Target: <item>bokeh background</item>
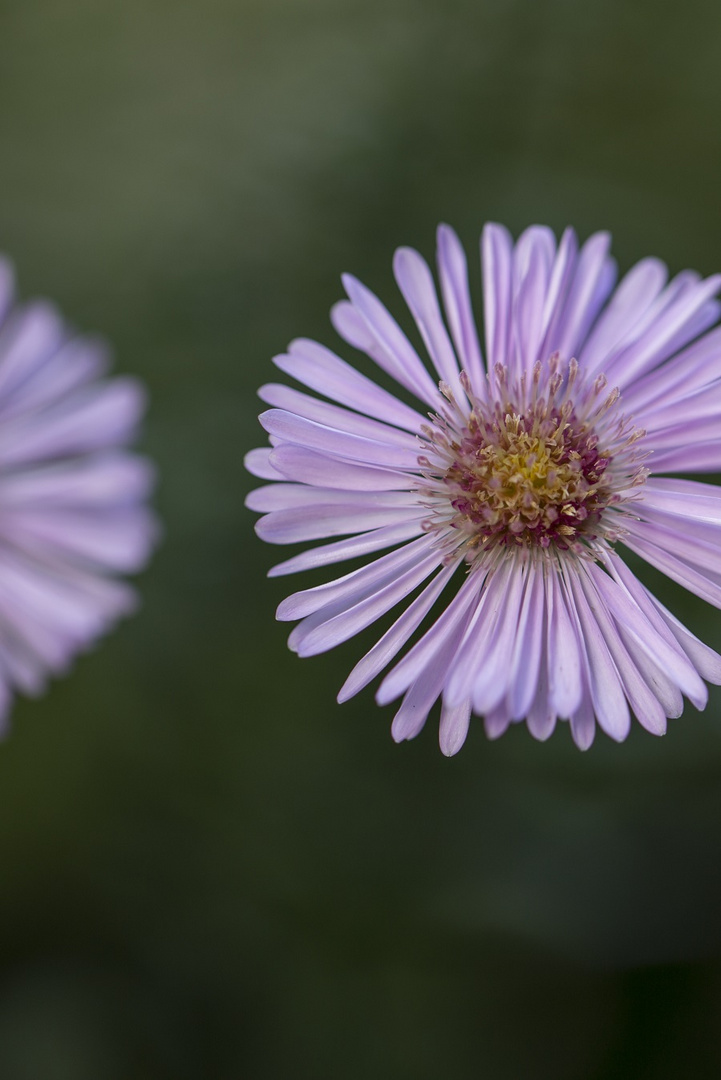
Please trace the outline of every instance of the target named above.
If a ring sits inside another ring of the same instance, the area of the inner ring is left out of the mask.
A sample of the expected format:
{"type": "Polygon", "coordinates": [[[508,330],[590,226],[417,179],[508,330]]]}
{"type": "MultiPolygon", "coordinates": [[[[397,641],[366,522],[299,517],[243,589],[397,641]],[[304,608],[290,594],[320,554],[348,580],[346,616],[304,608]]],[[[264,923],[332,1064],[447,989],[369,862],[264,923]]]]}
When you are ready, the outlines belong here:
{"type": "MultiPolygon", "coordinates": [[[[23,296],[52,296],[75,325],[112,341],[119,370],[143,376],[153,397],[143,443],[163,476],[157,497],[166,539],[140,585],[144,608],[39,701],[18,703],[11,735],[0,749],[0,1076],[5,1080],[349,1080],[697,1078],[721,1076],[721,696],[714,690],[704,715],[690,707],[659,741],[637,729],[621,747],[600,735],[587,755],[574,750],[565,725],[543,746],[520,728],[491,744],[476,724],[460,757],[439,754],[435,722],[413,743],[395,747],[388,732],[393,709],[377,709],[370,689],[341,709],[334,696],[365,642],[302,663],[289,653],[272,612],[291,584],[264,575],[283,554],[257,541],[242,497],[254,483],[242,470],[242,453],[261,442],[255,388],[272,377],[270,358],[297,335],[339,346],[326,314],[340,294],[339,272],[351,269],[401,311],[389,264],[395,246],[408,242],[432,258],[437,221],[453,223],[472,254],[484,219],[504,220],[516,233],[531,222],[613,230],[621,271],[647,253],[707,273],[721,269],[721,6],[711,0],[674,5],[595,0],[4,0],[0,6],[0,246],[14,258],[23,296]]],[[[648,573],[645,578],[695,631],[721,648],[721,614],[648,573]]]]}

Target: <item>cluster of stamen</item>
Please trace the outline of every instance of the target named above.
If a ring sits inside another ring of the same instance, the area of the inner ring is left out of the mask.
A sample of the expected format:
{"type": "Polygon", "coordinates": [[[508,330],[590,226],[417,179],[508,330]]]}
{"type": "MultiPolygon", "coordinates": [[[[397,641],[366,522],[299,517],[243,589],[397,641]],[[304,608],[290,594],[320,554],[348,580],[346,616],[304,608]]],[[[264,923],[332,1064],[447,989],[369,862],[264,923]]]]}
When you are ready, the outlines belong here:
{"type": "Polygon", "coordinates": [[[575,359],[564,366],[556,355],[544,365],[537,364],[528,380],[523,377],[510,387],[505,368],[498,366],[482,400],[474,396],[467,378],[463,380],[471,411],[463,414],[447,387],[440,387],[452,407],[424,430],[427,454],[420,459],[433,512],[426,525],[430,529],[447,527],[461,533],[467,556],[498,547],[587,552],[600,535],[613,542],[619,534],[605,510],[627,500],[629,490],[644,482],[647,474],[634,447],[645,432],[634,430],[625,418],[613,416],[619,397],[618,391],[608,392],[603,375],[590,384],[581,381],[575,359]]]}
{"type": "Polygon", "coordinates": [[[569,547],[580,531],[591,533],[611,495],[603,479],[609,460],[598,452],[598,437],[583,424],[575,424],[570,402],[562,410],[543,413],[536,409],[524,415],[509,410],[487,417],[472,412],[466,429],[457,447],[455,459],[444,476],[451,504],[457,512],[485,541],[547,547],[553,542],[561,549],[569,547]]]}

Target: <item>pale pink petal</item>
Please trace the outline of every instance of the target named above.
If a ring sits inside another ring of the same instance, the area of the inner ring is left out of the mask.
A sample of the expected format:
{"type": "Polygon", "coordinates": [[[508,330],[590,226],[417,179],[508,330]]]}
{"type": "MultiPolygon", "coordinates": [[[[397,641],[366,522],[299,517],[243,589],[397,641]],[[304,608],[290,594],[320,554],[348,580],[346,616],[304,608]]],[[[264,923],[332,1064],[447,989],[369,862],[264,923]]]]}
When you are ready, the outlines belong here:
{"type": "Polygon", "coordinates": [[[418,508],[417,496],[413,493],[392,491],[344,490],[317,487],[305,484],[289,483],[273,483],[254,490],[246,496],[246,505],[251,509],[263,513],[302,507],[310,509],[322,506],[334,506],[346,508],[355,508],[359,510],[406,507],[418,508]]]}
{"type": "Polygon", "coordinates": [[[688,427],[684,425],[683,436],[680,431],[677,445],[654,451],[652,460],[655,470],[662,473],[695,472],[721,472],[721,439],[697,443],[688,441],[689,435],[688,427]]]}
{"type": "Polygon", "coordinates": [[[394,546],[401,542],[418,536],[422,533],[421,518],[382,527],[349,538],[309,549],[272,567],[268,572],[268,577],[275,577],[332,564],[394,546]]]}
{"type": "Polygon", "coordinates": [[[641,653],[663,670],[694,704],[705,695],[704,685],[697,672],[684,653],[668,633],[659,633],[658,619],[649,620],[647,607],[641,608],[628,589],[624,588],[596,566],[591,565],[583,579],[593,581],[596,590],[603,600],[603,607],[614,619],[620,631],[634,639],[641,653]]]}
{"type": "Polygon", "coordinates": [[[334,615],[298,642],[297,652],[302,656],[309,656],[324,652],[361,632],[404,599],[423,582],[439,566],[440,560],[437,554],[432,554],[423,559],[418,560],[408,569],[394,576],[391,581],[376,588],[371,594],[360,599],[350,607],[334,615]]]}
{"type": "Polygon", "coordinates": [[[570,718],[570,726],[573,739],[579,749],[583,751],[588,750],[594,741],[595,731],[595,721],[593,707],[589,692],[585,691],[579,707],[570,718]]]}
{"type": "Polygon", "coordinates": [[[393,738],[396,742],[415,737],[424,725],[430,710],[438,699],[443,687],[445,672],[464,631],[469,614],[467,605],[459,620],[447,627],[445,635],[439,638],[432,662],[423,667],[406,693],[400,708],[394,718],[391,729],[393,738]]]}
{"type": "Polygon", "coordinates": [[[419,520],[417,508],[401,507],[360,508],[356,506],[320,506],[314,509],[311,518],[307,507],[271,512],[256,522],[255,529],[258,536],[270,543],[285,544],[348,535],[352,533],[375,530],[384,526],[397,525],[419,520]]]}
{"type": "Polygon", "coordinates": [[[584,341],[593,322],[612,289],[615,279],[615,265],[609,256],[610,236],[602,232],[593,235],[582,247],[576,264],[575,271],[555,334],[549,341],[552,351],[557,351],[564,357],[576,356],[584,341]]]}
{"type": "Polygon", "coordinates": [[[450,705],[455,705],[472,697],[476,675],[488,649],[492,645],[512,574],[512,559],[503,561],[489,576],[458,652],[449,671],[444,696],[450,705]]]}
{"type": "Polygon", "coordinates": [[[460,384],[458,363],[442,317],[435,286],[430,269],[418,252],[410,248],[399,248],[394,255],[394,273],[399,287],[413,316],[439,379],[448,385],[459,403],[465,402],[465,394],[460,384]]]}
{"type": "Polygon", "coordinates": [[[721,275],[715,275],[704,282],[685,292],[654,321],[644,335],[615,356],[612,363],[606,365],[605,372],[609,379],[623,387],[630,384],[647,371],[658,366],[676,350],[693,338],[695,332],[693,321],[698,311],[713,297],[717,294],[721,285],[721,275]]]}
{"type": "Polygon", "coordinates": [[[457,561],[440,571],[381,638],[355,666],[346,680],[338,695],[338,701],[343,702],[356,694],[383,670],[397,654],[420,625],[438,598],[458,566],[457,561]]]}
{"type": "Polygon", "coordinates": [[[721,608],[721,583],[714,580],[706,573],[702,573],[687,564],[657,544],[637,534],[630,538],[624,537],[624,544],[669,577],[716,607],[721,608]]]}
{"type": "Polygon", "coordinates": [[[549,658],[546,639],[542,639],[539,669],[535,695],[527,711],[526,721],[529,732],[540,741],[544,741],[548,739],[555,729],[557,718],[557,711],[550,694],[549,677],[549,658]]]}
{"type": "Polygon", "coordinates": [[[527,574],[522,605],[519,615],[510,667],[510,685],[508,693],[508,702],[512,719],[519,720],[526,716],[538,694],[538,686],[546,621],[546,602],[544,586],[544,573],[538,568],[532,565],[527,574]]]}
{"type": "Polygon", "coordinates": [[[491,741],[500,738],[509,728],[511,721],[510,713],[506,704],[502,702],[487,713],[484,717],[484,729],[487,736],[491,741]]]}
{"type": "MultiPolygon", "coordinates": [[[[485,579],[485,572],[481,569],[467,577],[458,593],[449,603],[446,609],[424,635],[385,678],[378,691],[376,697],[379,704],[387,704],[405,692],[420,675],[424,668],[431,666],[437,661],[433,660],[443,648],[443,644],[449,637],[455,635],[457,627],[461,625],[465,628],[467,615],[476,604],[485,579]]],[[[456,702],[448,701],[452,705],[456,702]]],[[[444,697],[448,698],[447,692],[444,697]]]]}
{"type": "MultiPolygon", "coordinates": [[[[604,600],[594,586],[604,575],[593,575],[589,572],[579,575],[580,584],[614,666],[620,678],[625,695],[639,722],[652,733],[660,735],[666,732],[666,714],[659,700],[643,677],[626,648],[617,627],[608,613],[604,600]]],[[[626,737],[630,728],[630,719],[625,711],[611,730],[603,725],[609,734],[620,740],[626,737]]]]}
{"type": "MultiPolygon", "coordinates": [[[[282,621],[294,620],[315,612],[325,605],[340,599],[346,600],[349,606],[385,583],[426,558],[434,547],[432,538],[424,536],[400,549],[383,556],[372,563],[325,584],[293,594],[282,601],[276,613],[277,618],[282,621]]],[[[435,552],[434,557],[440,559],[435,552]]]]}
{"type": "MultiPolygon", "coordinates": [[[[380,443],[374,440],[340,431],[279,409],[272,409],[261,414],[259,418],[267,432],[283,440],[353,461],[404,469],[417,468],[417,453],[409,449],[388,443],[380,443]]],[[[0,456],[2,452],[2,439],[0,435],[0,456]]]]}
{"type": "Polygon", "coordinates": [[[591,370],[603,370],[608,357],[617,346],[629,338],[633,340],[647,325],[644,315],[660,294],[666,282],[668,274],[665,264],[655,258],[646,258],[635,264],[621,281],[580,351],[580,361],[591,370]]]}
{"type": "Polygon", "coordinates": [[[695,523],[690,519],[685,523],[669,516],[664,522],[662,514],[652,514],[649,510],[645,520],[628,520],[625,524],[626,534],[623,541],[630,547],[649,542],[700,571],[709,581],[721,586],[721,551],[718,528],[695,523]]]}
{"type": "Polygon", "coordinates": [[[277,474],[270,479],[283,480],[288,479],[307,484],[353,491],[409,491],[413,483],[408,475],[399,470],[392,470],[345,461],[336,457],[293,444],[283,444],[270,451],[269,467],[277,474]]]}
{"type": "Polygon", "coordinates": [[[699,339],[661,366],[637,380],[624,391],[625,408],[637,415],[642,415],[651,405],[685,395],[710,384],[721,378],[721,328],[717,328],[699,339]]]}
{"type": "Polygon", "coordinates": [[[584,691],[584,672],[585,662],[583,649],[579,641],[581,630],[562,578],[560,574],[547,574],[546,579],[546,592],[548,612],[546,654],[548,667],[548,685],[549,703],[554,712],[561,717],[569,718],[580,708],[584,691]]]}
{"type": "Polygon", "coordinates": [[[543,341],[539,358],[547,358],[554,351],[550,344],[556,333],[556,329],[562,316],[563,308],[576,268],[578,252],[578,244],[575,231],[568,227],[564,232],[559,245],[552,269],[543,307],[543,341]]]}
{"type": "Polygon", "coordinates": [[[373,419],[317,399],[280,384],[267,384],[259,389],[258,396],[268,404],[291,412],[297,415],[335,429],[407,448],[417,455],[418,449],[418,440],[414,435],[373,419]]]}
{"type": "Polygon", "coordinates": [[[439,744],[442,752],[447,756],[454,756],[462,747],[468,734],[471,712],[471,704],[470,700],[452,707],[443,702],[441,712],[439,731],[439,744]]]}
{"type": "Polygon", "coordinates": [[[483,277],[484,319],[486,339],[486,349],[489,377],[493,383],[495,365],[506,363],[508,359],[512,296],[512,275],[513,247],[509,232],[501,225],[491,223],[484,226],[481,244],[483,277]]]}
{"type": "Polygon", "coordinates": [[[620,677],[607,645],[599,631],[598,619],[603,615],[599,605],[590,606],[580,582],[574,575],[570,577],[570,590],[580,626],[582,630],[587,653],[589,688],[595,714],[599,724],[606,733],[619,742],[626,738],[630,727],[630,716],[620,677]]]}
{"type": "Polygon", "coordinates": [[[366,324],[367,328],[381,352],[379,362],[394,379],[421,400],[435,408],[439,400],[438,389],[406,336],[384,306],[373,293],[351,275],[345,274],[342,279],[349,299],[366,324]]]}
{"type": "Polygon", "coordinates": [[[298,339],[291,343],[288,354],[274,357],[273,361],[278,368],[305,385],[331,399],[387,423],[412,432],[417,432],[424,417],[363,375],[322,345],[307,339],[298,339]]]}
{"type": "Polygon", "coordinates": [[[272,465],[270,457],[273,448],[267,447],[252,449],[245,455],[244,462],[245,468],[253,475],[261,479],[276,480],[282,480],[287,479],[285,475],[272,465]]]}
{"type": "MultiPolygon", "coordinates": [[[[520,573],[511,571],[497,620],[484,641],[479,657],[480,662],[475,670],[471,692],[474,710],[480,714],[488,713],[504,701],[509,689],[509,664],[512,654],[515,632],[520,616],[524,580],[520,573]]],[[[476,627],[475,633],[479,639],[485,638],[483,624],[476,627]]]]}
{"type": "Polygon", "coordinates": [[[512,360],[511,370],[517,374],[530,371],[538,358],[546,327],[544,323],[544,310],[553,260],[555,256],[555,239],[550,229],[534,226],[522,233],[514,249],[513,272],[513,296],[512,319],[514,348],[508,360],[512,360]]]}
{"type": "Polygon", "coordinates": [[[456,233],[448,225],[440,225],[437,232],[438,248],[437,263],[446,316],[461,366],[468,374],[477,394],[484,395],[485,385],[485,370],[469,290],[467,259],[456,233]]]}

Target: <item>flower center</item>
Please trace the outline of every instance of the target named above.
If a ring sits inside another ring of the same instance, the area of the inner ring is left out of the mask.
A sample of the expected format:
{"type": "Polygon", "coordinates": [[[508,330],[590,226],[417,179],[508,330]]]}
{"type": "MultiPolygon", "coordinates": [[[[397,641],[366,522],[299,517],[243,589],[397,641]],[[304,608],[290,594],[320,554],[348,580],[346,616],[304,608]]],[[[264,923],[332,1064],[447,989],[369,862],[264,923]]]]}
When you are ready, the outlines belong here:
{"type": "Polygon", "coordinates": [[[573,360],[564,366],[556,355],[544,365],[537,364],[528,380],[524,377],[510,387],[505,369],[498,366],[483,398],[475,397],[467,379],[463,380],[471,409],[464,414],[445,387],[451,409],[423,430],[429,455],[420,459],[434,515],[427,522],[429,530],[444,529],[449,544],[448,527],[465,546],[467,556],[496,547],[586,552],[600,536],[611,542],[620,535],[607,511],[626,501],[646,478],[634,445],[644,435],[617,413],[618,391],[608,393],[603,376],[588,384],[579,378],[578,365],[573,360]]]}
{"type": "Polygon", "coordinates": [[[524,415],[508,412],[486,418],[472,412],[453,462],[444,477],[451,503],[461,520],[455,523],[456,527],[470,526],[488,546],[489,541],[547,547],[553,542],[561,549],[568,548],[581,530],[589,534],[613,493],[603,479],[609,460],[598,452],[596,434],[583,424],[575,423],[571,410],[565,408],[558,412],[533,411],[524,415]]]}

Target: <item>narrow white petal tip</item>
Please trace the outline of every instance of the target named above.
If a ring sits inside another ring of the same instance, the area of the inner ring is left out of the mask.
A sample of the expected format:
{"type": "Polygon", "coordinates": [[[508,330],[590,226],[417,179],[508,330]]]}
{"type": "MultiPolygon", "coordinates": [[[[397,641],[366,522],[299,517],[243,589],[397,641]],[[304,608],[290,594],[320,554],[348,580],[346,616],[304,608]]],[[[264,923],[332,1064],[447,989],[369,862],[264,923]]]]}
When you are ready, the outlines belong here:
{"type": "Polygon", "coordinates": [[[693,706],[700,711],[704,711],[708,702],[708,689],[704,683],[701,683],[699,689],[691,694],[687,689],[686,695],[693,706]]]}
{"type": "Polygon", "coordinates": [[[418,257],[418,253],[412,248],[406,245],[397,248],[394,253],[393,260],[394,265],[412,260],[418,257]]]}
{"type": "Polygon", "coordinates": [[[389,704],[396,699],[402,691],[396,690],[392,684],[387,685],[388,680],[383,681],[376,692],[375,698],[377,705],[384,706],[389,704]]]}
{"type": "Polygon", "coordinates": [[[606,732],[612,740],[619,744],[625,742],[630,732],[630,726],[619,731],[612,731],[606,732]]]}
{"type": "Polygon", "coordinates": [[[485,714],[483,722],[485,732],[488,740],[496,740],[502,736],[507,731],[510,724],[510,718],[507,713],[499,710],[494,710],[485,714]]]}
{"type": "Polygon", "coordinates": [[[460,738],[456,738],[450,741],[439,737],[439,745],[442,753],[448,758],[455,756],[462,748],[466,740],[465,734],[460,738]]]}
{"type": "Polygon", "coordinates": [[[441,711],[439,730],[439,743],[442,753],[449,757],[454,756],[465,743],[469,729],[471,714],[471,703],[467,698],[458,707],[450,707],[444,695],[441,711]]]}
{"type": "Polygon", "coordinates": [[[488,725],[484,725],[485,729],[486,736],[489,741],[495,741],[499,739],[504,733],[503,731],[492,728],[489,729],[488,725]]]}
{"type": "Polygon", "coordinates": [[[546,742],[551,736],[555,730],[557,720],[556,716],[552,716],[541,722],[530,722],[526,717],[526,723],[529,731],[533,738],[541,742],[546,742]]]}
{"type": "Polygon", "coordinates": [[[291,596],[282,601],[276,610],[275,616],[277,621],[292,621],[299,617],[295,614],[293,602],[295,598],[291,596]]]}
{"type": "Polygon", "coordinates": [[[391,735],[394,741],[398,744],[411,738],[418,733],[415,731],[409,732],[408,725],[401,720],[399,722],[399,713],[397,713],[391,725],[391,735]]]}
{"type": "Polygon", "coordinates": [[[266,410],[259,414],[258,418],[259,422],[263,428],[267,431],[269,422],[272,422],[272,414],[275,410],[266,410]]]}
{"type": "Polygon", "coordinates": [[[593,743],[595,736],[595,731],[596,727],[595,723],[578,723],[572,718],[570,722],[571,733],[574,742],[577,748],[582,751],[588,750],[593,743]]]}
{"type": "Polygon", "coordinates": [[[332,305],[330,312],[330,319],[333,326],[339,334],[343,337],[342,329],[344,325],[344,319],[348,306],[348,300],[341,300],[332,305]]]}
{"type": "Polygon", "coordinates": [[[571,732],[573,741],[578,749],[583,752],[587,751],[593,744],[595,736],[595,725],[590,731],[574,729],[574,725],[571,725],[571,732]]]}
{"type": "Polygon", "coordinates": [[[663,727],[645,723],[639,720],[645,731],[654,736],[661,737],[667,734],[667,727],[664,723],[663,727]]]}
{"type": "Polygon", "coordinates": [[[506,237],[510,240],[511,238],[509,231],[505,226],[497,222],[489,221],[484,224],[482,231],[482,237],[488,236],[499,235],[506,237]]]}

